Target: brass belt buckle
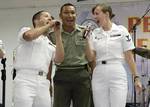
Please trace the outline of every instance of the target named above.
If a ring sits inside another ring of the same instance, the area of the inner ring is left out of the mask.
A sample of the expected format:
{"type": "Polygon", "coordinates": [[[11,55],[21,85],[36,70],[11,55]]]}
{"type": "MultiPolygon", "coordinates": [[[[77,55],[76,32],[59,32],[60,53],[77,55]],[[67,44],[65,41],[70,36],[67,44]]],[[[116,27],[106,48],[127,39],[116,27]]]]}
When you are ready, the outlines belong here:
{"type": "Polygon", "coordinates": [[[38,74],[38,75],[43,76],[43,71],[39,71],[38,74]]]}

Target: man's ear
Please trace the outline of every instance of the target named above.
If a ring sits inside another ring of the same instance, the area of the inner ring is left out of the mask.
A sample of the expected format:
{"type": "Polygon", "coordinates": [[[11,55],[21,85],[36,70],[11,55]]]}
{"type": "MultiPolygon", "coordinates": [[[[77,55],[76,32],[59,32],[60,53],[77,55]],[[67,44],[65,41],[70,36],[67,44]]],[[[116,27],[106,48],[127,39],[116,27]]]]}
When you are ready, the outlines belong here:
{"type": "Polygon", "coordinates": [[[37,19],[34,21],[35,25],[39,25],[40,23],[40,19],[37,19]]]}
{"type": "Polygon", "coordinates": [[[110,17],[110,15],[108,11],[106,13],[107,17],[110,17]]]}

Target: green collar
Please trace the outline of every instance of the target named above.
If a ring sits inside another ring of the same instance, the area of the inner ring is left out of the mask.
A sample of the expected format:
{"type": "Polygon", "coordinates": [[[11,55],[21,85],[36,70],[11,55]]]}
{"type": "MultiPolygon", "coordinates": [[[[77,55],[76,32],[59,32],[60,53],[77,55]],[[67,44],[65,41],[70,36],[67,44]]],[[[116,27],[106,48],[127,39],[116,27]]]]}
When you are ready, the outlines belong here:
{"type": "MultiPolygon", "coordinates": [[[[76,23],[74,31],[71,32],[72,35],[74,32],[81,32],[84,27],[77,24],[76,23]]],[[[64,31],[63,27],[62,30],[62,32],[67,33],[69,32],[64,31]]]]}

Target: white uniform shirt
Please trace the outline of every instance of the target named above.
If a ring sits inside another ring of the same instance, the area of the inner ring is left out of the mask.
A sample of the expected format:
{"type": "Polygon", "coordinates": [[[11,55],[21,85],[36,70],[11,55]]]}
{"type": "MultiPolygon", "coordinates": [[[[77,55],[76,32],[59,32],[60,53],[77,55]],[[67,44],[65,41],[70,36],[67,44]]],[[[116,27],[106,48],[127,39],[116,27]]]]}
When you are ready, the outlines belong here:
{"type": "Polygon", "coordinates": [[[122,60],[124,57],[123,52],[128,51],[126,50],[131,50],[135,48],[131,37],[126,28],[120,25],[117,25],[113,23],[112,26],[111,30],[107,31],[105,31],[100,27],[101,28],[97,28],[93,31],[92,40],[93,47],[96,52],[96,59],[97,61],[118,59],[118,60],[122,60]]]}
{"type": "Polygon", "coordinates": [[[51,43],[47,37],[45,36],[40,35],[42,36],[40,36],[36,39],[31,41],[27,41],[23,39],[23,34],[27,31],[31,29],[32,28],[26,27],[25,27],[21,29],[18,35],[19,42],[19,46],[17,47],[16,54],[15,62],[14,66],[16,69],[17,70],[25,69],[36,70],[41,71],[41,70],[47,73],[48,72],[48,68],[51,60],[55,59],[54,58],[55,47],[51,45],[51,43]]]}

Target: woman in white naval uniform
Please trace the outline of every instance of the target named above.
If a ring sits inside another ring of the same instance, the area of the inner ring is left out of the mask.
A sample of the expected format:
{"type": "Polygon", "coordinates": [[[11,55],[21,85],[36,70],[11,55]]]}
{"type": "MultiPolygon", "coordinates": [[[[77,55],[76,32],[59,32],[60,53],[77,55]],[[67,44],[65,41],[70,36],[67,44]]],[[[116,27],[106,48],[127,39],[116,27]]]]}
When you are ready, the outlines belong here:
{"type": "Polygon", "coordinates": [[[19,46],[17,48],[16,53],[16,57],[14,66],[17,72],[16,74],[16,78],[14,80],[14,107],[51,107],[49,88],[50,85],[47,76],[49,65],[52,59],[55,63],[60,63],[63,61],[64,57],[64,51],[62,43],[60,29],[61,31],[60,25],[55,25],[56,21],[52,20],[51,15],[46,11],[40,11],[33,15],[33,16],[32,20],[34,28],[27,27],[23,27],[20,31],[18,35],[19,42],[19,46]],[[47,35],[49,31],[50,27],[51,29],[53,26],[55,34],[56,40],[56,48],[52,46],[50,41],[48,40],[47,35]]]}
{"type": "Polygon", "coordinates": [[[114,15],[112,11],[111,7],[104,4],[97,4],[97,5],[93,7],[92,12],[93,15],[96,20],[101,27],[97,28],[93,31],[92,39],[93,49],[95,54],[96,62],[96,66],[93,72],[92,83],[93,95],[94,103],[95,107],[125,107],[127,94],[127,78],[126,71],[124,67],[125,61],[127,62],[135,79],[135,85],[137,90],[138,88],[138,92],[141,91],[141,83],[139,79],[139,77],[137,73],[132,52],[133,49],[135,48],[129,33],[128,32],[126,28],[120,25],[118,25],[114,24],[111,20],[114,15]]]}

